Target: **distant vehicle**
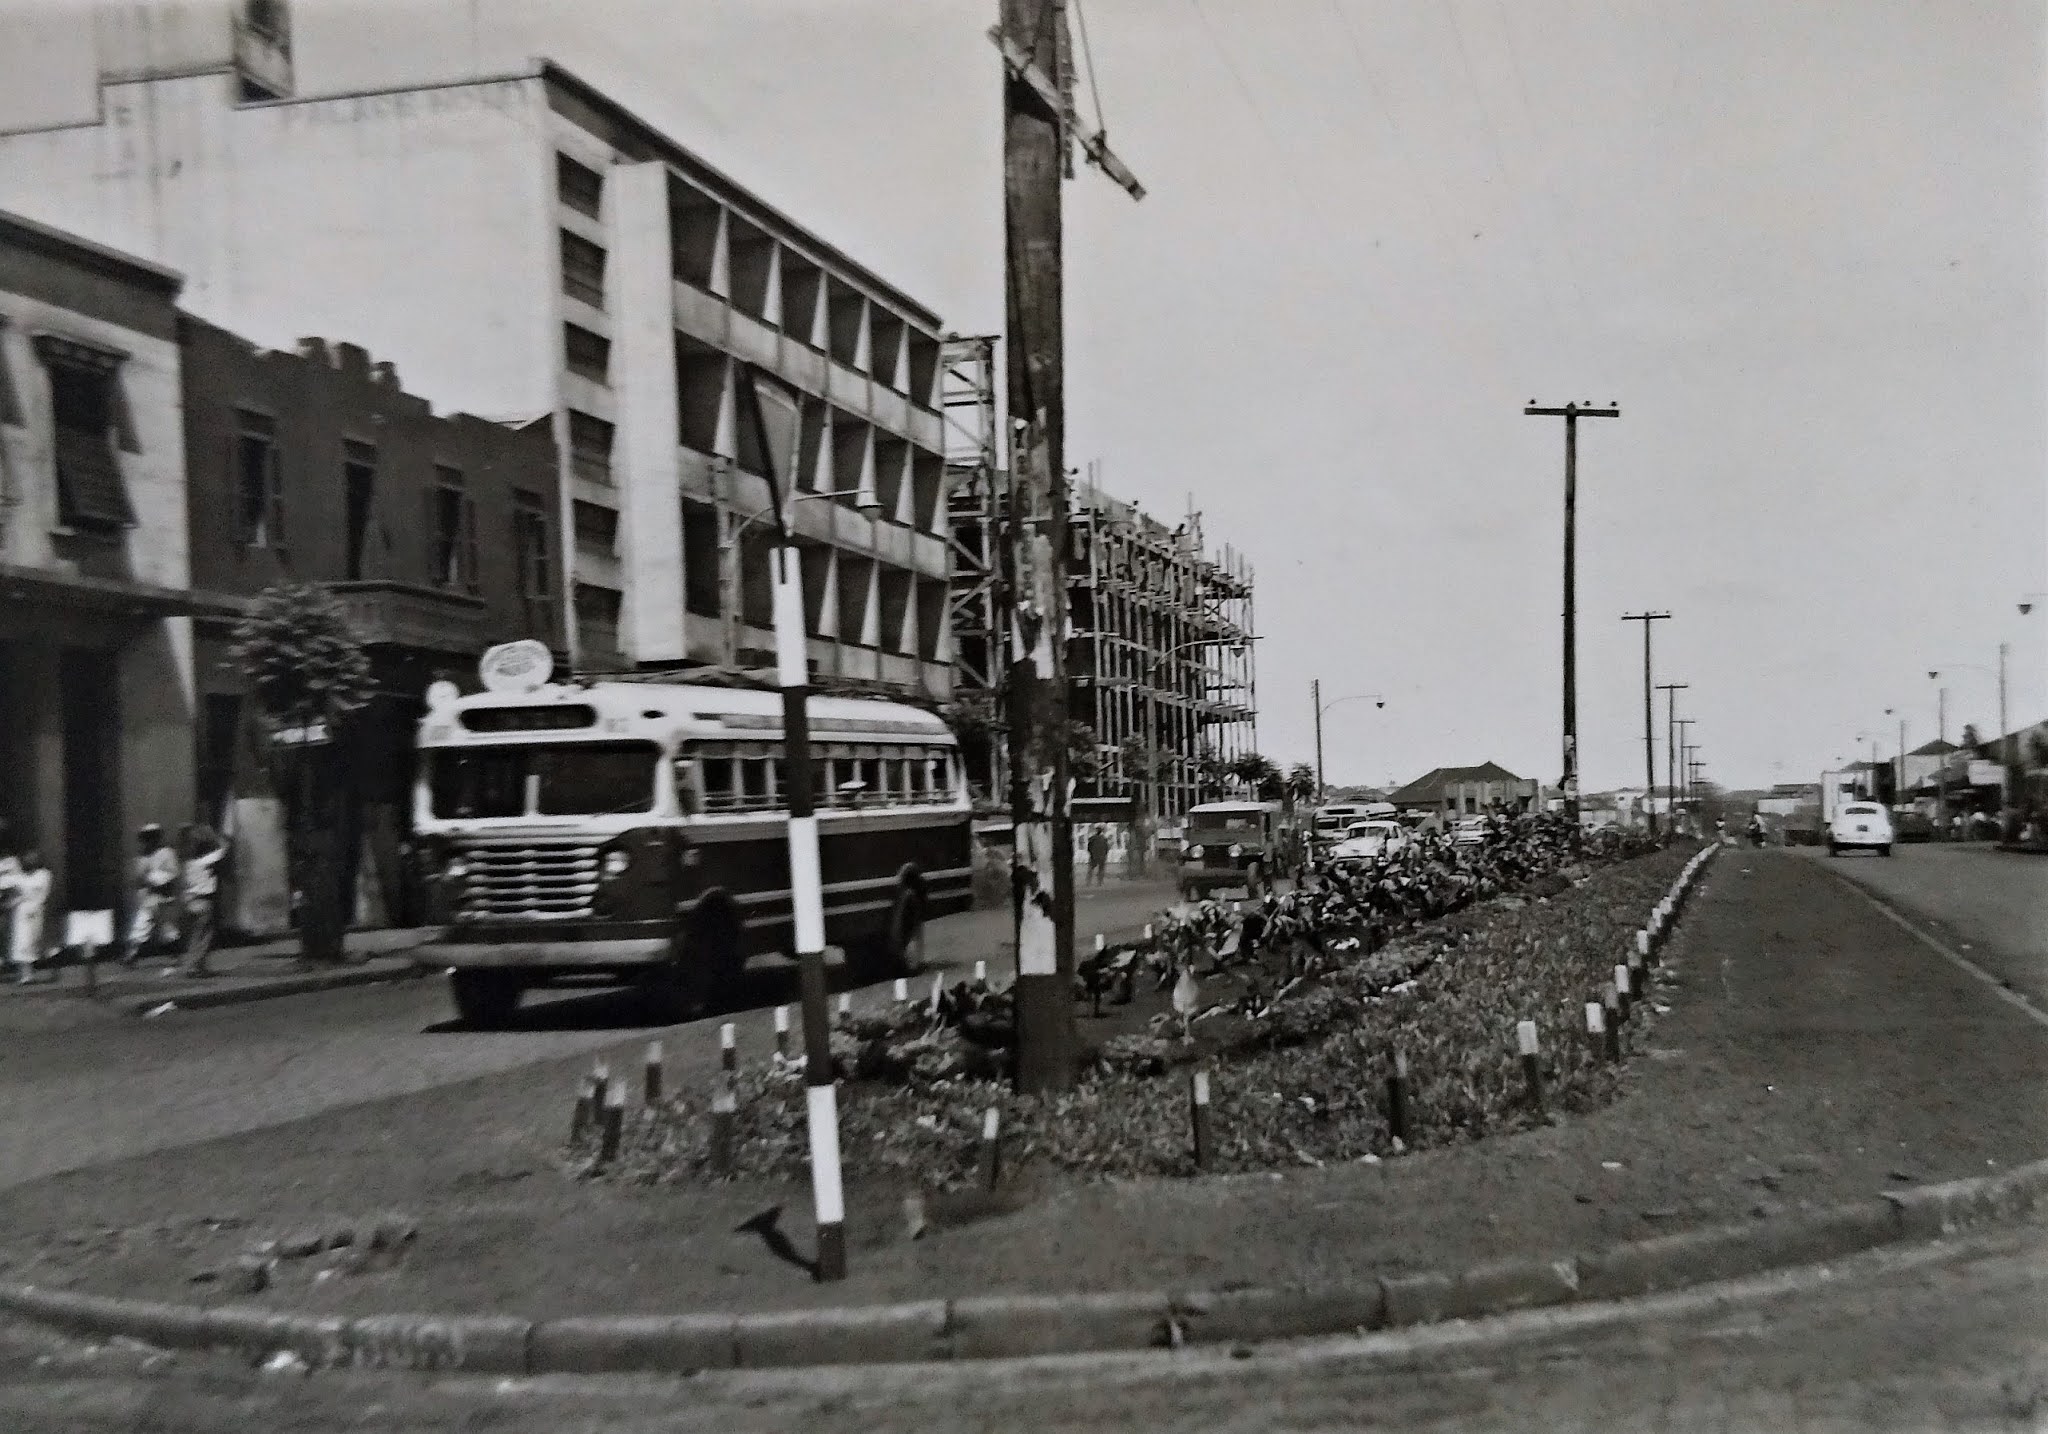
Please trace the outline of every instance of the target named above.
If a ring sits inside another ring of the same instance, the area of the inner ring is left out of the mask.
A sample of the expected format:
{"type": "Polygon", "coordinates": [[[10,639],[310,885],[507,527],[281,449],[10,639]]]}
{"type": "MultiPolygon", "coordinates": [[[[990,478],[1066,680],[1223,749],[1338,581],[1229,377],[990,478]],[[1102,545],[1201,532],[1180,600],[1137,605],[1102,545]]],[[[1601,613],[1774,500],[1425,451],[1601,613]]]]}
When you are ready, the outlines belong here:
{"type": "Polygon", "coordinates": [[[1315,810],[1310,821],[1309,838],[1313,852],[1318,854],[1327,853],[1330,848],[1344,839],[1348,827],[1356,822],[1368,819],[1375,815],[1365,803],[1337,803],[1324,806],[1315,810]]]}
{"type": "Polygon", "coordinates": [[[1890,817],[1883,806],[1870,802],[1845,802],[1840,805],[1828,829],[1828,842],[1830,855],[1839,855],[1843,850],[1855,848],[1872,849],[1889,858],[1894,840],[1894,831],[1890,817]]]}
{"type": "Polygon", "coordinates": [[[1902,842],[1931,841],[1934,835],[1934,827],[1932,819],[1911,805],[1903,805],[1893,808],[1892,818],[1896,841],[1902,842]]]}
{"type": "Polygon", "coordinates": [[[1338,865],[1374,859],[1400,851],[1410,844],[1411,839],[1407,830],[1397,820],[1373,820],[1353,823],[1347,828],[1343,840],[1331,847],[1329,859],[1338,865]]]}
{"type": "Polygon", "coordinates": [[[1217,889],[1242,887],[1253,897],[1265,894],[1276,869],[1286,827],[1277,803],[1227,801],[1199,804],[1187,812],[1179,886],[1183,899],[1196,900],[1217,889]]]}
{"type": "Polygon", "coordinates": [[[1482,844],[1487,838],[1489,830],[1487,819],[1480,817],[1468,817],[1456,822],[1451,829],[1452,845],[1459,846],[1482,844]]]}
{"type": "Polygon", "coordinates": [[[1825,826],[1818,803],[1808,802],[1800,805],[1784,818],[1781,829],[1783,841],[1787,846],[1800,845],[1817,846],[1822,842],[1825,826]]]}

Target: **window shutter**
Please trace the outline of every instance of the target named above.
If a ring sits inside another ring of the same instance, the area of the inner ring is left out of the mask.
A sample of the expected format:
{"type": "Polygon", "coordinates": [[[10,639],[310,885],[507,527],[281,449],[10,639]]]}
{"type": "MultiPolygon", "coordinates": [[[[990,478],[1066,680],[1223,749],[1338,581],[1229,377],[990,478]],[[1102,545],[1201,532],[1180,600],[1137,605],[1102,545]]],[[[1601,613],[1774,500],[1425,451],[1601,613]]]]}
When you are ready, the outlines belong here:
{"type": "Polygon", "coordinates": [[[425,568],[429,585],[446,586],[448,581],[438,525],[438,487],[430,484],[423,490],[424,506],[424,519],[421,528],[426,546],[425,568]]]}
{"type": "Polygon", "coordinates": [[[238,548],[247,548],[252,544],[253,536],[239,462],[239,435],[231,430],[225,438],[225,462],[224,469],[227,479],[227,488],[231,509],[232,532],[238,548]]]}
{"type": "Polygon", "coordinates": [[[281,563],[287,560],[287,549],[281,449],[274,439],[266,448],[270,543],[281,563]]]}
{"type": "Polygon", "coordinates": [[[463,584],[470,593],[480,593],[479,553],[477,531],[477,516],[475,502],[465,493],[461,503],[463,584]]]}

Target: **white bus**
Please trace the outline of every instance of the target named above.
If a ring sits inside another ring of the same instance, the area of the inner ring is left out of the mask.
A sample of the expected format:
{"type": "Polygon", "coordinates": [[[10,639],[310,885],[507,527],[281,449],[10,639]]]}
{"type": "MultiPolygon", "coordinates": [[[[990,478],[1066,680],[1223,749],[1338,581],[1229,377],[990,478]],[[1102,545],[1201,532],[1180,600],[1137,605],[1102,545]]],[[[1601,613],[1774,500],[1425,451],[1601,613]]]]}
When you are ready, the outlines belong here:
{"type": "MultiPolygon", "coordinates": [[[[677,682],[602,680],[434,697],[420,727],[414,829],[444,929],[419,959],[450,968],[457,1013],[473,1027],[504,1025],[528,987],[603,979],[636,984],[668,1021],[729,997],[750,954],[792,948],[793,919],[787,846],[781,693],[677,682]]],[[[969,801],[955,739],[940,718],[911,706],[877,700],[813,696],[808,704],[827,938],[867,977],[900,971],[925,921],[967,909],[972,901],[969,801]]]]}

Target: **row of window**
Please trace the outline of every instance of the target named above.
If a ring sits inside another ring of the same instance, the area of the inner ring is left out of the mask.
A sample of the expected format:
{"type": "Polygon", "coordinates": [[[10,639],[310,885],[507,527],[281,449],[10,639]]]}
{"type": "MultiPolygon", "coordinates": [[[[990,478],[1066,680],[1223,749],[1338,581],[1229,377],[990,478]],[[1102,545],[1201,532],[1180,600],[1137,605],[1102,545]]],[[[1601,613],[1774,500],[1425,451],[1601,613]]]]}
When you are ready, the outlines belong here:
{"type": "MultiPolygon", "coordinates": [[[[782,297],[785,313],[815,313],[822,292],[827,317],[824,351],[838,362],[864,370],[877,380],[928,407],[940,357],[939,340],[913,331],[907,322],[791,249],[781,248],[782,297]]],[[[729,302],[752,317],[768,322],[770,275],[777,244],[765,231],[730,212],[725,221],[729,302]]],[[[708,290],[718,238],[720,206],[691,191],[671,205],[672,267],[675,278],[708,290]]],[[[597,308],[604,307],[605,248],[566,228],[559,229],[562,291],[597,308]]],[[[563,207],[595,220],[601,218],[604,182],[601,172],[557,153],[557,197],[563,207]]],[[[814,338],[809,324],[800,319],[794,328],[778,325],[807,346],[814,338]]]]}
{"type": "MultiPolygon", "coordinates": [[[[812,751],[813,804],[819,810],[852,810],[940,803],[952,800],[959,774],[953,751],[912,747],[879,749],[820,743],[812,751]]],[[[788,791],[784,760],[777,749],[763,745],[706,743],[689,745],[675,760],[678,797],[688,812],[715,813],[780,810],[786,806],[788,791]]]]}

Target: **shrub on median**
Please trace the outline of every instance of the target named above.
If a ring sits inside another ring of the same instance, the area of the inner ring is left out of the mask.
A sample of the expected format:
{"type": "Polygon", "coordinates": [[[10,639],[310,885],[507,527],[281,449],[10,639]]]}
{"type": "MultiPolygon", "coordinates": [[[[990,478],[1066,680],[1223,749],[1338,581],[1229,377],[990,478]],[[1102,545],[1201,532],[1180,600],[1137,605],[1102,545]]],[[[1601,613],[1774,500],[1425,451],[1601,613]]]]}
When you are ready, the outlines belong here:
{"type": "MultiPolygon", "coordinates": [[[[1197,1047],[1170,1031],[1137,1038],[1070,1094],[1022,1097],[999,1079],[1005,993],[945,992],[937,1019],[910,1006],[858,1019],[835,1035],[835,1059],[850,1080],[841,1101],[841,1147],[847,1178],[947,1187],[972,1180],[985,1109],[1000,1111],[1006,1169],[1035,1166],[1085,1176],[1186,1174],[1193,1169],[1187,1091],[1176,1071],[1196,1050],[1212,1074],[1213,1169],[1248,1170],[1349,1160],[1393,1151],[1384,1109],[1385,1081],[1395,1049],[1408,1057],[1411,1136],[1418,1147],[1473,1139],[1533,1122],[1516,1046],[1517,1022],[1536,1021],[1551,1110],[1585,1109],[1610,1095],[1614,1076],[1585,1039],[1582,1010],[1626,957],[1636,929],[1692,849],[1676,848],[1597,868],[1553,898],[1495,900],[1465,909],[1368,955],[1361,949],[1255,1015],[1223,1011],[1197,1047]]],[[[801,1068],[772,1062],[745,1067],[739,1079],[735,1174],[798,1180],[808,1171],[801,1068]]],[[[709,1179],[709,1091],[685,1091],[632,1126],[611,1177],[649,1182],[709,1179]]]]}

